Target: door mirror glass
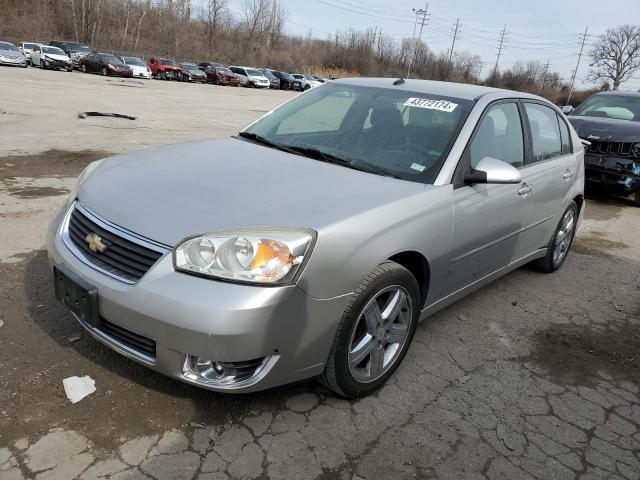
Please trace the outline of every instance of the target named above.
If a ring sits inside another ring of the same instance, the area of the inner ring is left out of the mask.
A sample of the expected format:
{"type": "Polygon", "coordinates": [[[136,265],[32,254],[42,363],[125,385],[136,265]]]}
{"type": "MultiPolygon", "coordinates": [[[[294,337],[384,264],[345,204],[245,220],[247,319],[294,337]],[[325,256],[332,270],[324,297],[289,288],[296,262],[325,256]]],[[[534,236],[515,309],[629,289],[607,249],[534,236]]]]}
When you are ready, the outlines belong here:
{"type": "Polygon", "coordinates": [[[521,173],[517,168],[510,164],[501,160],[491,157],[484,157],[478,163],[471,173],[466,174],[464,178],[465,183],[470,184],[484,183],[485,184],[517,184],[523,181],[521,173]]]}
{"type": "Polygon", "coordinates": [[[570,105],[565,105],[567,106],[563,106],[561,110],[563,114],[568,115],[569,115],[574,111],[574,107],[570,105]]]}

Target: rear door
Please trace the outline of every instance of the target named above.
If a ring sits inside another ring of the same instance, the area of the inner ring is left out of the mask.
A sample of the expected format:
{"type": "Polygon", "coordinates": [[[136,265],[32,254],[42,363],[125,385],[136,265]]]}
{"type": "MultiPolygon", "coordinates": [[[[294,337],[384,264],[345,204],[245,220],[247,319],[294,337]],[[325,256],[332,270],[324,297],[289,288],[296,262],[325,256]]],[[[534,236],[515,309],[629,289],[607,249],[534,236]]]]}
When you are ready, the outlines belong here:
{"type": "Polygon", "coordinates": [[[40,66],[40,62],[41,52],[40,46],[35,46],[32,51],[31,54],[31,61],[32,65],[35,65],[40,66]]]}
{"type": "MultiPolygon", "coordinates": [[[[527,253],[520,242],[521,233],[530,225],[532,210],[531,180],[523,174],[523,182],[518,184],[463,184],[457,179],[454,183],[454,218],[447,289],[448,293],[453,293],[524,257],[527,253]]],[[[483,157],[491,157],[504,161],[521,170],[524,166],[526,143],[526,132],[520,107],[517,100],[506,100],[491,104],[485,111],[456,171],[456,179],[461,178],[465,171],[473,169],[483,157]]]]}
{"type": "Polygon", "coordinates": [[[523,248],[531,252],[546,247],[557,224],[568,203],[573,183],[577,172],[568,129],[564,120],[552,107],[533,101],[523,101],[523,107],[527,121],[526,126],[530,133],[530,146],[523,173],[530,178],[533,189],[533,202],[532,227],[522,236],[523,248]]]}

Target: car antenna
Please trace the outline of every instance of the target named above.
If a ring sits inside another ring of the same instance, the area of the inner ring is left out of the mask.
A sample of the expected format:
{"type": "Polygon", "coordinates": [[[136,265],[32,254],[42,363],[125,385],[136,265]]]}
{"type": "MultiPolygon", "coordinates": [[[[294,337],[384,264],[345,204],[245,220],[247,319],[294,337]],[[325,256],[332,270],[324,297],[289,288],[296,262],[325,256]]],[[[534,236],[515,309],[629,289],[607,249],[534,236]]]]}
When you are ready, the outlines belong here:
{"type": "Polygon", "coordinates": [[[394,86],[401,85],[405,83],[405,81],[403,77],[398,78],[400,79],[394,81],[393,84],[394,86]]]}

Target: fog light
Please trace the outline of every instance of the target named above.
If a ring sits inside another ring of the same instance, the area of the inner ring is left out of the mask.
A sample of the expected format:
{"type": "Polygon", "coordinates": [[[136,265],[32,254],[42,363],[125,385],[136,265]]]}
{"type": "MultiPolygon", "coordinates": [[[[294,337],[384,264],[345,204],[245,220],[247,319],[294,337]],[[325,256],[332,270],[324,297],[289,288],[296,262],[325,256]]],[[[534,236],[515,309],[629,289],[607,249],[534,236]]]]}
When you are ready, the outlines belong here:
{"type": "Polygon", "coordinates": [[[183,373],[184,377],[196,382],[204,384],[224,386],[233,384],[254,378],[261,372],[271,359],[275,360],[275,357],[268,357],[239,362],[224,362],[212,360],[192,355],[186,355],[183,364],[183,373]]]}

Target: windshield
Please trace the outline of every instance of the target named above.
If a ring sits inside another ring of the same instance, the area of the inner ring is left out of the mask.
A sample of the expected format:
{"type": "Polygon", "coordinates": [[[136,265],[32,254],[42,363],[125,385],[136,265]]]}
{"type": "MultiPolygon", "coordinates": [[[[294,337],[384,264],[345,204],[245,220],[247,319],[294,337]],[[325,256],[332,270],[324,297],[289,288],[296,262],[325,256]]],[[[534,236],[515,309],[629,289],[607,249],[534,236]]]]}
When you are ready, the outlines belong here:
{"type": "Polygon", "coordinates": [[[594,95],[581,104],[572,115],[600,117],[633,121],[640,121],[640,96],[610,95],[594,95]]]}
{"type": "Polygon", "coordinates": [[[245,69],[247,74],[250,76],[263,76],[263,74],[259,71],[255,69],[254,69],[249,68],[245,69]]]}
{"type": "Polygon", "coordinates": [[[157,62],[161,65],[168,66],[176,66],[176,65],[175,61],[168,59],[161,59],[157,62]]]}
{"type": "Polygon", "coordinates": [[[252,135],[264,143],[269,142],[278,146],[313,152],[313,158],[332,157],[351,167],[422,183],[433,183],[474,102],[460,99],[394,89],[365,87],[342,84],[324,84],[303,95],[298,96],[266,116],[247,129],[244,136],[252,135]]]}
{"type": "Polygon", "coordinates": [[[16,46],[12,44],[7,42],[0,42],[0,48],[1,50],[18,51],[17,47],[14,47],[16,46]]]}
{"type": "Polygon", "coordinates": [[[78,43],[66,43],[65,46],[70,52],[91,52],[91,49],[85,45],[78,43]]]}
{"type": "Polygon", "coordinates": [[[146,67],[146,64],[141,59],[137,58],[128,57],[124,57],[124,62],[128,65],[138,66],[142,67],[146,67]]]}
{"type": "Polygon", "coordinates": [[[263,76],[269,79],[277,79],[277,77],[270,71],[265,69],[260,71],[262,75],[263,76]]]}
{"type": "Polygon", "coordinates": [[[233,75],[233,72],[227,68],[216,68],[216,71],[227,75],[233,75]]]}
{"type": "Polygon", "coordinates": [[[117,57],[113,55],[105,54],[101,55],[101,56],[103,60],[104,61],[111,64],[122,64],[123,62],[117,57]]]}
{"type": "Polygon", "coordinates": [[[199,67],[194,64],[188,63],[183,63],[179,65],[184,69],[187,70],[199,70],[199,67]]]}
{"type": "Polygon", "coordinates": [[[31,50],[36,46],[36,44],[30,43],[24,43],[23,46],[24,49],[31,50]]]}
{"type": "Polygon", "coordinates": [[[43,46],[42,49],[42,53],[67,56],[66,55],[66,54],[62,49],[55,47],[51,47],[43,46]]]}

